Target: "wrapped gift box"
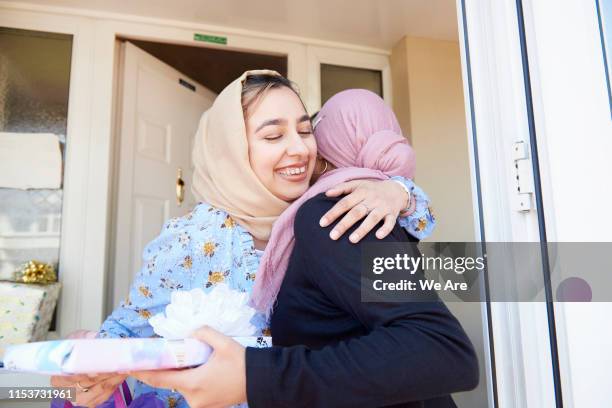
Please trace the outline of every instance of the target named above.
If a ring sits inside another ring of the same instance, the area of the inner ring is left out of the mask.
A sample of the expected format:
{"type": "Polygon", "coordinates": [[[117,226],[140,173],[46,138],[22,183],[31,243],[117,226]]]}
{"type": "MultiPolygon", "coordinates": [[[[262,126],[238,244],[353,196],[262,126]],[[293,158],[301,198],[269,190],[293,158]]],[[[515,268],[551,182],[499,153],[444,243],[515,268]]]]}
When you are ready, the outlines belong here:
{"type": "MultiPolygon", "coordinates": [[[[87,374],[136,370],[148,370],[189,367],[204,364],[212,352],[211,346],[192,338],[179,340],[172,340],[160,338],[115,338],[113,339],[69,339],[14,345],[7,348],[3,360],[5,370],[30,372],[55,375],[87,374]]],[[[246,347],[262,348],[271,346],[271,337],[233,337],[236,341],[246,347]]]]}
{"type": "Polygon", "coordinates": [[[0,282],[0,359],[4,354],[6,347],[10,345],[44,340],[48,332],[60,291],[61,284],[57,282],[45,285],[8,282],[0,282]]]}

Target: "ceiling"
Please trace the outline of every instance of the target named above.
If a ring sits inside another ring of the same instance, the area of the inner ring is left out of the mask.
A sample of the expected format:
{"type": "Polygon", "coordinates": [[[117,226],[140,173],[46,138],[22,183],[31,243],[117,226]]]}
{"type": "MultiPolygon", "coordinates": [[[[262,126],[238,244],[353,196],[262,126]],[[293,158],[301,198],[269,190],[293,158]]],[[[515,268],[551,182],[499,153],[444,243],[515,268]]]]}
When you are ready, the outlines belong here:
{"type": "Polygon", "coordinates": [[[16,2],[64,7],[88,9],[99,11],[227,26],[237,28],[355,44],[386,49],[391,49],[395,43],[405,35],[457,41],[457,17],[455,0],[260,0],[256,1],[242,0],[176,0],[172,1],[162,0],[20,0],[16,2]]]}

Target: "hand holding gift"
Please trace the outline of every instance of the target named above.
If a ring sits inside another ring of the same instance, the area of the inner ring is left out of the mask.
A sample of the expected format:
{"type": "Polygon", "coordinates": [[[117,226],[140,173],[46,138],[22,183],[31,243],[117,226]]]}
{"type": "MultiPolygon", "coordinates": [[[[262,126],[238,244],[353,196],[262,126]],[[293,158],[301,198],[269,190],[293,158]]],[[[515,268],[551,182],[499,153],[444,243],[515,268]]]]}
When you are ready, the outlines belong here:
{"type": "Polygon", "coordinates": [[[195,332],[194,337],[210,345],[214,350],[210,358],[206,364],[195,368],[182,370],[163,370],[131,372],[130,375],[154,387],[175,389],[183,395],[190,406],[198,407],[203,406],[228,406],[241,403],[247,400],[246,389],[246,376],[245,347],[234,340],[209,327],[204,327],[195,332]]]}

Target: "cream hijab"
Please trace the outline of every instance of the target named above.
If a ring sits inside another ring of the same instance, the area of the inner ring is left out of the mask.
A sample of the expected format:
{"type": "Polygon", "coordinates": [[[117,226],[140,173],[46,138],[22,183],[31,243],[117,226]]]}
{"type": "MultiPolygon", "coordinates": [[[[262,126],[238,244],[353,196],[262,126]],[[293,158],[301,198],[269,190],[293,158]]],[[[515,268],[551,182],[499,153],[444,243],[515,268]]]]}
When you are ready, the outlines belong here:
{"type": "Polygon", "coordinates": [[[248,76],[265,74],[272,75],[281,75],[274,71],[266,70],[247,71],[229,85],[218,95],[210,109],[203,114],[195,138],[195,143],[192,157],[195,169],[193,174],[192,191],[196,199],[207,203],[226,212],[257,239],[267,241],[270,236],[272,225],[278,217],[290,204],[274,196],[260,181],[252,169],[249,160],[248,144],[241,100],[243,83],[248,76]]]}

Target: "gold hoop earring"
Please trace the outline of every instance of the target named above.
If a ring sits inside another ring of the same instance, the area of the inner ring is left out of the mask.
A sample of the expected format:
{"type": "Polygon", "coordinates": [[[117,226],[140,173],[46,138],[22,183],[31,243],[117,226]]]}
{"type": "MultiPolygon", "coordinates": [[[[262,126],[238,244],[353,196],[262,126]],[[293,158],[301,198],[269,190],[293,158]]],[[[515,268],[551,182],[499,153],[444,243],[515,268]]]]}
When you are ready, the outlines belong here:
{"type": "Polygon", "coordinates": [[[321,172],[317,173],[313,173],[316,175],[321,175],[325,173],[327,171],[328,167],[328,161],[323,159],[324,161],[324,168],[321,172]]]}

